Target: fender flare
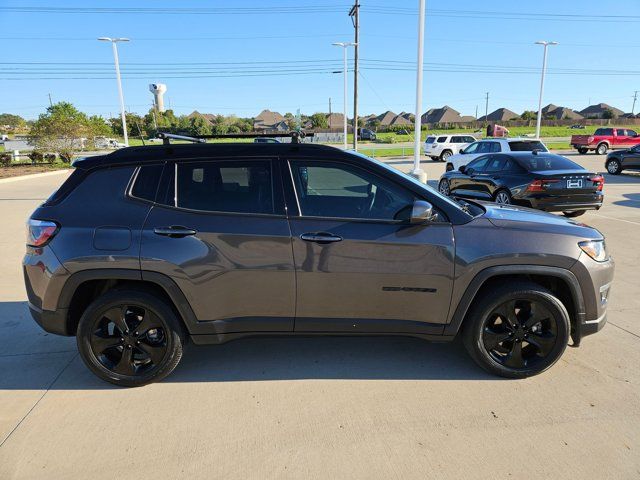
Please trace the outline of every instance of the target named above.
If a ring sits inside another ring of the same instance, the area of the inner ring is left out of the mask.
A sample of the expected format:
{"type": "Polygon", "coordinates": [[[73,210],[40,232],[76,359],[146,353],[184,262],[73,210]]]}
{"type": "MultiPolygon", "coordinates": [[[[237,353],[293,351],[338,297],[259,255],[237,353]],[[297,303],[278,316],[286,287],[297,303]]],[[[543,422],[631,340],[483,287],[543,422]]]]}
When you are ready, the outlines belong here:
{"type": "Polygon", "coordinates": [[[489,280],[497,277],[509,275],[540,275],[556,277],[564,281],[569,286],[575,309],[576,323],[579,324],[584,320],[586,314],[585,304],[580,285],[575,275],[570,271],[564,268],[538,265],[506,265],[500,266],[489,267],[479,272],[468,285],[455,310],[450,322],[445,327],[443,334],[447,336],[456,336],[471,305],[481,287],[489,280]]]}

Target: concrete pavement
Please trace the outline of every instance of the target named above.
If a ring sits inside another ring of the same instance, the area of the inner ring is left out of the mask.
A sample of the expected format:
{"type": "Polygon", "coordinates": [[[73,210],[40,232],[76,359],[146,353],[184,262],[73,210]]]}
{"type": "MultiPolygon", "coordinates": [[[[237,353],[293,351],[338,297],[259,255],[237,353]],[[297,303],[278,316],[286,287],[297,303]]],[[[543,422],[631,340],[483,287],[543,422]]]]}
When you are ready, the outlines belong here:
{"type": "MultiPolygon", "coordinates": [[[[29,317],[19,262],[24,249],[24,221],[32,210],[65,178],[61,175],[0,184],[0,216],[5,224],[0,241],[0,479],[63,478],[383,478],[549,478],[638,478],[640,474],[640,281],[637,239],[640,235],[640,176],[633,174],[606,178],[606,204],[599,213],[588,213],[580,219],[602,230],[618,265],[609,311],[609,323],[600,334],[587,338],[579,349],[568,348],[561,361],[543,375],[522,381],[501,380],[483,373],[467,356],[460,344],[431,344],[408,338],[341,338],[249,339],[212,347],[189,347],[178,369],[163,382],[138,389],[120,389],[101,382],[88,371],[77,356],[74,339],[47,335],[29,317]]],[[[602,158],[592,155],[572,157],[587,167],[603,171],[602,158]]],[[[432,183],[444,169],[443,163],[424,162],[432,183]]],[[[389,163],[406,171],[412,166],[409,159],[390,159],[389,163]]]]}

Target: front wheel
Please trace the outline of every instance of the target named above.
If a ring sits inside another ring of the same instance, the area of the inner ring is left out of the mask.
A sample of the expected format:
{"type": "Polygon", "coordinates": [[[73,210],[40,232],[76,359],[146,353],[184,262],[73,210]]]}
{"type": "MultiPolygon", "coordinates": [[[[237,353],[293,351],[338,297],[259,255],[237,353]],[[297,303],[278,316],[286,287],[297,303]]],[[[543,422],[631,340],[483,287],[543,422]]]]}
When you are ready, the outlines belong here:
{"type": "Polygon", "coordinates": [[[603,143],[602,143],[598,145],[596,149],[596,154],[601,155],[605,155],[608,149],[608,148],[607,144],[603,143]]]}
{"type": "Polygon", "coordinates": [[[621,174],[622,168],[621,162],[617,159],[613,159],[609,160],[606,164],[606,168],[609,174],[616,175],[621,174]]]}
{"type": "Polygon", "coordinates": [[[153,294],[144,291],[132,290],[113,290],[99,297],[91,303],[81,317],[77,332],[77,342],[81,358],[90,370],[101,379],[120,386],[135,387],[161,380],[173,371],[181,359],[184,336],[180,322],[170,306],[153,294]]]}
{"type": "Polygon", "coordinates": [[[438,191],[443,195],[448,196],[450,195],[450,184],[448,180],[446,179],[442,179],[439,183],[438,187],[438,191]]]}
{"type": "Polygon", "coordinates": [[[569,218],[574,218],[582,215],[586,213],[586,210],[577,210],[575,211],[567,211],[563,212],[564,215],[569,218]]]}
{"type": "Polygon", "coordinates": [[[550,291],[532,282],[515,282],[511,281],[489,291],[473,305],[467,316],[463,329],[463,341],[468,352],[475,362],[490,373],[509,378],[524,378],[539,374],[551,367],[562,355],[567,345],[570,334],[570,324],[568,312],[560,300],[550,291]]]}

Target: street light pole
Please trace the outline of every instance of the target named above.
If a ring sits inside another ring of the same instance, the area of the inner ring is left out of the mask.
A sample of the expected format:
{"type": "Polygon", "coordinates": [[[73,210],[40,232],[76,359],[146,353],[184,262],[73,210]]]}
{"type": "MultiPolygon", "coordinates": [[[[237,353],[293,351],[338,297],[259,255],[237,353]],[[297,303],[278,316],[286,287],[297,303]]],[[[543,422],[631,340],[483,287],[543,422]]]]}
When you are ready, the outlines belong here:
{"type": "Polygon", "coordinates": [[[117,81],[121,116],[124,139],[125,146],[129,147],[125,112],[123,94],[119,64],[119,60],[116,42],[128,42],[129,38],[121,38],[99,37],[97,40],[111,42],[114,59],[117,81]]]}
{"type": "Polygon", "coordinates": [[[542,103],[544,84],[545,75],[546,71],[547,51],[547,47],[550,45],[558,45],[558,42],[552,41],[538,41],[534,44],[543,45],[544,48],[543,53],[543,62],[542,67],[540,89],[539,98],[539,102],[536,126],[536,138],[540,138],[541,121],[542,113],[542,103]]]}
{"type": "Polygon", "coordinates": [[[425,10],[426,0],[419,0],[418,40],[416,87],[415,125],[414,142],[414,166],[411,175],[426,183],[426,173],[421,169],[420,160],[421,132],[422,89],[423,77],[423,58],[424,36],[425,10]]]}
{"type": "MultiPolygon", "coordinates": [[[[331,45],[343,47],[343,86],[344,90],[343,95],[344,95],[343,102],[343,124],[344,146],[345,151],[348,147],[347,136],[347,90],[348,86],[347,77],[347,71],[348,66],[347,61],[347,48],[351,46],[355,46],[357,44],[350,42],[336,42],[331,45]]],[[[354,130],[354,136],[356,133],[354,130]]]]}

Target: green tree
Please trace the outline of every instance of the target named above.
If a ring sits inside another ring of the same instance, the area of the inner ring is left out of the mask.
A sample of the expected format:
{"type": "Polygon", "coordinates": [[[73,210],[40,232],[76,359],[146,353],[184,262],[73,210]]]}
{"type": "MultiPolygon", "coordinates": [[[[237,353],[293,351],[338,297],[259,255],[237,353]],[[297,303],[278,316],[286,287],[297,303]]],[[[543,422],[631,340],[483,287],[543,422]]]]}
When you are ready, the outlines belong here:
{"type": "Polygon", "coordinates": [[[328,126],[328,121],[326,115],[323,113],[315,113],[310,117],[311,123],[313,128],[327,128],[328,126]]]}
{"type": "Polygon", "coordinates": [[[521,114],[520,118],[523,120],[529,121],[536,120],[537,116],[537,112],[531,111],[525,111],[521,114]]]}
{"type": "Polygon", "coordinates": [[[614,114],[612,110],[608,108],[607,108],[605,109],[604,110],[602,116],[603,119],[612,119],[614,118],[614,114]]]}
{"type": "MultiPolygon", "coordinates": [[[[126,112],[125,115],[128,136],[139,136],[140,133],[138,129],[138,125],[142,130],[144,123],[144,119],[140,115],[130,112],[126,112]]],[[[108,120],[112,133],[119,136],[123,136],[122,121],[120,116],[112,118],[108,120]]]]}
{"type": "Polygon", "coordinates": [[[93,138],[96,134],[96,121],[88,118],[86,114],[77,110],[70,102],[59,102],[47,108],[45,113],[41,114],[32,126],[30,134],[32,142],[38,150],[45,152],[59,152],[63,158],[70,159],[74,153],[81,150],[87,146],[92,146],[93,138]]]}
{"type": "Polygon", "coordinates": [[[189,121],[190,125],[189,132],[190,134],[195,136],[206,135],[210,135],[212,130],[210,122],[206,118],[198,115],[193,117],[189,121]]]}
{"type": "Polygon", "coordinates": [[[25,119],[18,115],[7,113],[2,113],[0,116],[0,131],[5,132],[11,130],[11,131],[22,130],[27,126],[25,119]]]}

